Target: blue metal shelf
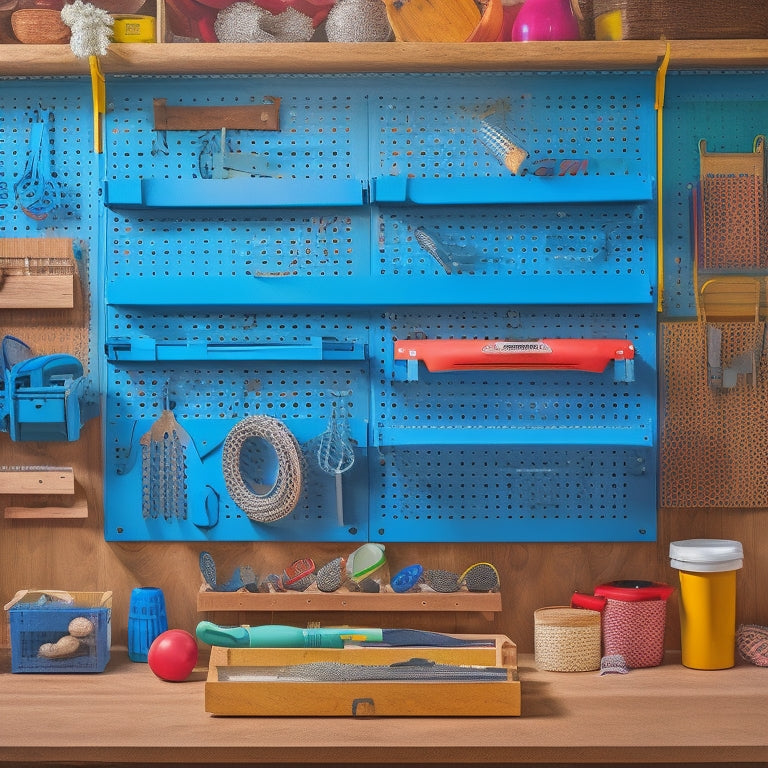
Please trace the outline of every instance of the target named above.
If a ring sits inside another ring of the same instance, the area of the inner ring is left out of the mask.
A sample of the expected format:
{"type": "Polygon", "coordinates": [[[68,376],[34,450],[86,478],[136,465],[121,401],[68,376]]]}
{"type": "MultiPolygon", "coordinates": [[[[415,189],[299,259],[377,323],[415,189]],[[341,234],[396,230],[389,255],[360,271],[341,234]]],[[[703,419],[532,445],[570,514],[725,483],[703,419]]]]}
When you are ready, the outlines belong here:
{"type": "Polygon", "coordinates": [[[108,362],[144,362],[167,361],[202,362],[231,361],[318,361],[365,360],[367,356],[366,344],[358,341],[343,341],[318,337],[311,338],[305,342],[275,343],[232,343],[203,341],[158,341],[148,338],[113,337],[106,340],[106,354],[108,362]]]}
{"type": "Polygon", "coordinates": [[[647,176],[620,174],[615,176],[610,175],[550,177],[530,175],[507,178],[459,178],[447,180],[403,177],[405,176],[377,177],[372,180],[371,193],[372,202],[383,203],[400,203],[407,202],[420,205],[519,204],[543,203],[547,204],[628,202],[652,200],[654,185],[653,179],[647,176]]]}
{"type": "Polygon", "coordinates": [[[299,207],[361,206],[369,202],[431,205],[612,203],[645,201],[653,198],[653,180],[648,177],[625,175],[614,176],[540,177],[532,175],[505,179],[490,178],[426,179],[400,177],[380,177],[370,180],[351,179],[329,180],[253,178],[168,180],[151,178],[112,180],[105,183],[105,205],[115,209],[225,209],[299,207]]]}
{"type": "Polygon", "coordinates": [[[105,205],[115,209],[227,209],[292,207],[359,206],[367,203],[368,193],[367,184],[364,180],[346,179],[316,181],[307,179],[242,178],[219,179],[143,179],[108,180],[105,184],[105,205]]]}
{"type": "Polygon", "coordinates": [[[293,276],[232,278],[219,276],[188,278],[165,277],[161,282],[151,275],[138,278],[122,278],[108,284],[106,295],[109,304],[120,306],[210,307],[343,306],[356,307],[435,306],[457,304],[491,305],[542,304],[560,300],[565,303],[587,305],[626,304],[650,305],[655,301],[653,288],[647,275],[593,275],[549,274],[544,276],[488,278],[484,275],[431,275],[427,284],[423,275],[405,276],[348,277],[330,276],[315,278],[293,276]]]}

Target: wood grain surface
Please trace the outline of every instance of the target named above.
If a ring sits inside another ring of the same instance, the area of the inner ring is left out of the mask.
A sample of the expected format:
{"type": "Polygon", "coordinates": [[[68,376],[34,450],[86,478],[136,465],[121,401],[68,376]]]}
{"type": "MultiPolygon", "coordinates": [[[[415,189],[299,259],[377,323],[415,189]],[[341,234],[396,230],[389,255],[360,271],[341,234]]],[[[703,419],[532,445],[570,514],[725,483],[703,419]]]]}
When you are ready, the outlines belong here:
{"type": "Polygon", "coordinates": [[[485,767],[545,765],[554,768],[577,764],[599,764],[606,768],[622,764],[668,767],[672,764],[763,766],[768,744],[765,722],[765,670],[749,665],[719,672],[699,672],[681,667],[678,656],[671,654],[660,667],[633,670],[627,676],[538,671],[530,655],[519,660],[523,711],[520,717],[214,717],[204,711],[205,664],[201,664],[186,683],[167,683],[155,677],[145,664],[132,664],[124,651],[116,653],[102,674],[34,676],[5,674],[8,660],[0,652],[0,676],[4,694],[0,702],[0,764],[49,765],[204,765],[210,768],[225,764],[293,767],[320,764],[339,766],[449,766],[473,765],[485,767]]]}

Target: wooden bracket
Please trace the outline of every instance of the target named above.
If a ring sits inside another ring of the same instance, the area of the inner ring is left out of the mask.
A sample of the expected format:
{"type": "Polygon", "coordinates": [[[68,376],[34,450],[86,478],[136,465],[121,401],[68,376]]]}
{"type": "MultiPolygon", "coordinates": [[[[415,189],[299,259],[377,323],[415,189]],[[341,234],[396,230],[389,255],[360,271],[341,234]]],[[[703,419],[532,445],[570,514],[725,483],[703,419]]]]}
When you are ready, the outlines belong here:
{"type": "Polygon", "coordinates": [[[177,131],[184,130],[219,130],[223,128],[231,129],[279,131],[279,109],[281,98],[267,95],[267,101],[261,104],[240,106],[183,106],[168,107],[164,98],[153,98],[155,130],[177,131]]]}
{"type": "Polygon", "coordinates": [[[88,508],[85,496],[75,482],[73,469],[68,467],[53,468],[41,467],[0,468],[0,494],[27,495],[46,495],[57,494],[73,496],[73,504],[68,506],[50,505],[41,507],[23,506],[5,506],[4,515],[5,519],[73,518],[88,518],[88,508]]]}
{"type": "Polygon", "coordinates": [[[59,238],[0,238],[0,309],[70,309],[74,307],[74,282],[76,269],[73,253],[73,243],[71,239],[59,238]]]}

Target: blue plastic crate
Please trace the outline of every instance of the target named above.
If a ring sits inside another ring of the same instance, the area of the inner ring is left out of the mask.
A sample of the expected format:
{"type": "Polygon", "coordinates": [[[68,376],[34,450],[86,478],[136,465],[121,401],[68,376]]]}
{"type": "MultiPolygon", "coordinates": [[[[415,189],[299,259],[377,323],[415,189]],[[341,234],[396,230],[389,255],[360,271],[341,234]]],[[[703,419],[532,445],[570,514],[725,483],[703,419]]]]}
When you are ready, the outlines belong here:
{"type": "Polygon", "coordinates": [[[9,616],[11,643],[11,667],[13,673],[88,673],[103,672],[109,660],[111,643],[111,614],[112,592],[65,592],[54,590],[25,590],[18,593],[6,607],[9,616]],[[76,653],[65,657],[50,658],[39,655],[40,647],[47,643],[55,643],[68,634],[70,622],[79,617],[88,619],[93,624],[93,631],[87,636],[80,639],[80,646],[76,653]]]}

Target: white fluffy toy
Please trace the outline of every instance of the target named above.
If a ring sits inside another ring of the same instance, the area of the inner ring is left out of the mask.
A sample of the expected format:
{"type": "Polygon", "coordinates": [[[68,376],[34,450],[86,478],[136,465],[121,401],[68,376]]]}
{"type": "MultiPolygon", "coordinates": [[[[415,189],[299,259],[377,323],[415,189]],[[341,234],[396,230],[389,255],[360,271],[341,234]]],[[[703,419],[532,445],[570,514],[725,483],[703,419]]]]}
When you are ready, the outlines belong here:
{"type": "Polygon", "coordinates": [[[64,5],[61,14],[62,21],[71,29],[70,47],[77,58],[87,58],[91,56],[106,56],[108,46],[113,34],[113,19],[108,12],[82,0],[74,0],[73,3],[64,5]]]}

